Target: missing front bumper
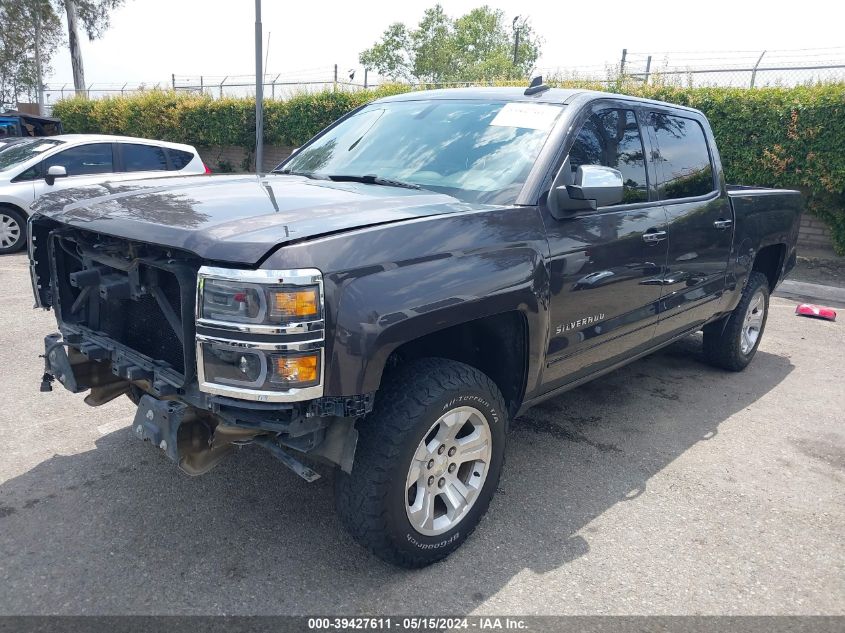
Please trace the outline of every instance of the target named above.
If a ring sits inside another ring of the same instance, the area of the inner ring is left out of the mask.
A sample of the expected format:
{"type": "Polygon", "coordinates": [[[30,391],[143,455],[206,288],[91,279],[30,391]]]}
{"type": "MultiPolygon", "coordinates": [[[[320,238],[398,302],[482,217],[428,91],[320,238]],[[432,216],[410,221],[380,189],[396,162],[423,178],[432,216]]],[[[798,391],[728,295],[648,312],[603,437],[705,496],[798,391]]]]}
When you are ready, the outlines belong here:
{"type": "Polygon", "coordinates": [[[132,428],[137,438],[148,441],[164,451],[168,458],[187,474],[198,475],[207,472],[232,451],[235,445],[253,442],[265,448],[305,480],[312,481],[319,476],[290,453],[306,454],[319,461],[336,465],[346,472],[351,472],[357,440],[356,419],[372,409],[373,394],[343,398],[325,398],[303,403],[263,403],[242,401],[200,393],[191,385],[184,391],[161,379],[160,368],[147,359],[135,355],[109,340],[77,333],[64,337],[57,333],[45,337],[45,370],[41,391],[49,391],[54,380],[75,394],[91,390],[84,400],[88,405],[97,406],[125,394],[131,395],[138,406],[132,428]]]}

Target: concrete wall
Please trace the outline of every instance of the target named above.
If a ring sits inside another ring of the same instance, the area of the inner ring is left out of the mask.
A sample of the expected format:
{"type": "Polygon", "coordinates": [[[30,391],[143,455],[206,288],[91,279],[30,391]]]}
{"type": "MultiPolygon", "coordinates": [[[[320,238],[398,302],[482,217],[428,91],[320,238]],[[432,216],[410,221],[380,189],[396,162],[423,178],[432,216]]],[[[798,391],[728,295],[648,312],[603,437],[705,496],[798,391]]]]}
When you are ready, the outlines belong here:
{"type": "MultiPolygon", "coordinates": [[[[239,146],[202,146],[197,148],[204,161],[214,173],[237,172],[253,171],[254,167],[254,154],[239,146]]],[[[814,251],[828,251],[832,254],[833,248],[830,228],[821,220],[805,212],[801,221],[799,236],[799,248],[814,251]]],[[[290,155],[293,148],[285,146],[275,146],[269,145],[264,147],[264,170],[269,171],[290,155]]]]}
{"type": "MultiPolygon", "coordinates": [[[[197,150],[206,164],[214,173],[239,172],[254,171],[254,154],[239,146],[198,146],[197,150]]],[[[279,146],[265,145],[264,150],[264,171],[269,171],[276,167],[281,161],[289,156],[293,148],[285,146],[279,146]]]]}
{"type": "Polygon", "coordinates": [[[799,232],[799,255],[801,248],[815,250],[828,251],[833,249],[831,231],[828,225],[820,219],[806,212],[802,217],[799,232]]]}

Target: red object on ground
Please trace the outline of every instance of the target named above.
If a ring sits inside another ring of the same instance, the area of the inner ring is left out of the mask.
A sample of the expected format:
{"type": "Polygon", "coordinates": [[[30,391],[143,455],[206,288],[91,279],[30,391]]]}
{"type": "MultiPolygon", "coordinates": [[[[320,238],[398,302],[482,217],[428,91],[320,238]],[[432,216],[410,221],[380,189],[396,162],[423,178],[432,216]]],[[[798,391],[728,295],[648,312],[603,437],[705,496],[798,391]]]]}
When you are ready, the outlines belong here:
{"type": "Polygon", "coordinates": [[[835,321],[837,312],[834,309],[827,307],[810,304],[799,304],[796,309],[796,315],[806,316],[820,318],[832,321],[835,321]]]}

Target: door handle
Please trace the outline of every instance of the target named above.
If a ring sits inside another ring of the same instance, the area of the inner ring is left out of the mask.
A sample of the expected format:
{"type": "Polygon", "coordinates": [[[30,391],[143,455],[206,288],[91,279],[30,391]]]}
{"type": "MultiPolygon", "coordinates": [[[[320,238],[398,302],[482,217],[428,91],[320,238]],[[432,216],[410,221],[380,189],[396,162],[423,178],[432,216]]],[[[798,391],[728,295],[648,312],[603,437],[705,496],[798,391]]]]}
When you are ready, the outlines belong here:
{"type": "Polygon", "coordinates": [[[652,232],[647,232],[642,235],[642,239],[649,244],[655,244],[666,239],[667,237],[667,231],[654,231],[652,232]]]}
{"type": "Polygon", "coordinates": [[[727,229],[732,226],[732,219],[719,219],[714,222],[714,227],[718,230],[723,230],[727,229]]]}

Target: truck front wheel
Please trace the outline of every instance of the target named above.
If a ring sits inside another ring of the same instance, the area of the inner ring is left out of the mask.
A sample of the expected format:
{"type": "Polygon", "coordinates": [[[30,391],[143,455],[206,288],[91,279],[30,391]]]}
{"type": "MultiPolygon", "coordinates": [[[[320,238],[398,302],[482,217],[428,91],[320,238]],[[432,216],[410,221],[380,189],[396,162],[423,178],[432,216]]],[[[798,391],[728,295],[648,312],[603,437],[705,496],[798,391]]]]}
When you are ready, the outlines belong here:
{"type": "Polygon", "coordinates": [[[713,365],[733,371],[741,371],[750,363],[759,346],[766,323],[769,303],[769,287],[767,277],[760,272],[752,272],[744,289],[740,301],[734,310],[727,318],[705,326],[703,341],[705,357],[713,365]]]}
{"type": "Polygon", "coordinates": [[[410,362],[387,377],[377,396],[373,413],[358,424],[359,439],[351,475],[338,470],[335,482],[335,496],[338,512],[347,529],[359,543],[387,562],[407,568],[423,567],[446,557],[468,537],[486,511],[499,479],[503,464],[507,421],[507,413],[501,393],[489,377],[473,367],[451,360],[431,358],[410,362]]]}

